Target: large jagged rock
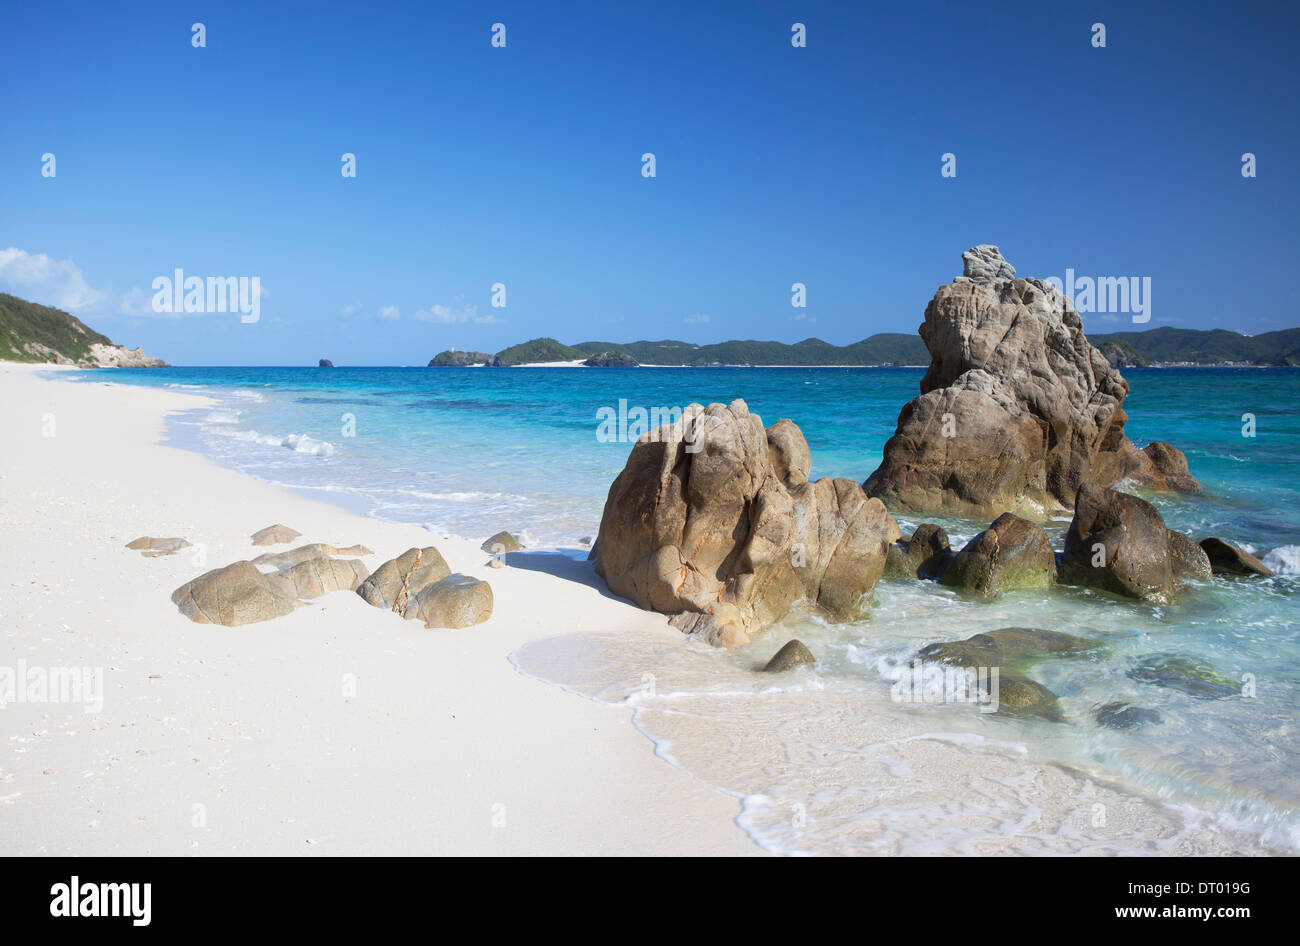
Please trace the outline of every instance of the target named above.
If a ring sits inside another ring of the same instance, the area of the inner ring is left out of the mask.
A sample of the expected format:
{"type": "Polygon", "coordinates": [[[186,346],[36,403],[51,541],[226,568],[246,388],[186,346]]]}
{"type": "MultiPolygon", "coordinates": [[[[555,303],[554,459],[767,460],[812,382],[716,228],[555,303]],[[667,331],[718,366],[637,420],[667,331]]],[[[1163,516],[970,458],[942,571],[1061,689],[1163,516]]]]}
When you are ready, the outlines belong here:
{"type": "Polygon", "coordinates": [[[1077,489],[1084,484],[1108,486],[1157,463],[1150,455],[1143,457],[1124,434],[1127,381],[1085,337],[1080,317],[1065,296],[1043,280],[1018,278],[996,246],[980,245],[963,254],[964,275],[940,288],[927,307],[920,333],[932,357],[918,396],[902,408],[895,433],[885,446],[883,462],[863,485],[867,494],[881,499],[892,509],[916,513],[930,510],[986,520],[1007,509],[1034,518],[1073,508],[1077,489]]]}
{"type": "Polygon", "coordinates": [[[291,613],[297,605],[294,598],[247,561],[240,561],[208,572],[179,587],[172,595],[172,601],[182,613],[196,623],[235,626],[269,620],[291,613]]]}
{"type": "Polygon", "coordinates": [[[346,560],[323,557],[317,557],[266,576],[275,584],[287,593],[298,599],[311,599],[332,591],[353,591],[369,574],[367,567],[361,561],[354,559],[346,560]]]}
{"type": "Polygon", "coordinates": [[[1066,536],[1060,571],[1063,582],[1096,587],[1122,596],[1158,602],[1168,602],[1181,578],[1206,578],[1206,562],[1189,549],[1190,539],[1168,529],[1156,508],[1140,498],[1104,487],[1085,486],[1078,491],[1074,517],[1066,536]]]}
{"type": "Polygon", "coordinates": [[[646,608],[677,616],[673,624],[722,646],[744,643],[754,631],[784,616],[802,599],[834,620],[853,619],[883,571],[888,545],[899,537],[898,525],[878,500],[868,499],[857,484],[847,479],[808,480],[811,453],[797,425],[784,419],[766,428],[741,399],[730,404],[690,405],[679,421],[643,435],[632,448],[626,465],[610,488],[596,545],[596,569],[613,592],[646,608]]]}
{"type": "Polygon", "coordinates": [[[1005,513],[963,547],[940,578],[942,584],[966,589],[989,598],[1006,591],[1045,588],[1055,584],[1057,575],[1055,554],[1046,532],[1036,524],[1011,513],[1005,513]]]}

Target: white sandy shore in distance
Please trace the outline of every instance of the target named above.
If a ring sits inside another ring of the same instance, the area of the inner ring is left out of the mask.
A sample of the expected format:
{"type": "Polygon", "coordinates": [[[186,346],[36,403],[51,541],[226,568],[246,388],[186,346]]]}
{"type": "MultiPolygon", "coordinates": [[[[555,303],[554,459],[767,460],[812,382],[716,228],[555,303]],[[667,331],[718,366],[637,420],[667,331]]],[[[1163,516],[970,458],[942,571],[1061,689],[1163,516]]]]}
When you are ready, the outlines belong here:
{"type": "Polygon", "coordinates": [[[5,854],[147,855],[214,854],[752,854],[761,852],[734,823],[739,803],[654,756],[652,744],[629,723],[629,709],[596,703],[523,676],[506,659],[518,645],[545,636],[622,629],[676,635],[661,618],[604,595],[588,584],[522,566],[491,569],[477,542],[441,539],[417,527],[384,523],[229,471],[203,456],[161,444],[166,412],[203,405],[200,397],[103,381],[77,384],[40,376],[51,369],[0,362],[0,532],[0,667],[104,667],[104,707],[95,715],[76,705],[16,702],[0,711],[0,836],[5,854]],[[298,543],[364,544],[376,552],[363,560],[371,568],[412,546],[436,544],[454,569],[491,581],[496,612],[488,623],[460,631],[434,630],[371,607],[353,593],[332,593],[276,621],[231,628],[190,623],[169,600],[173,589],[207,569],[255,556],[250,533],[280,522],[304,533],[298,543]],[[205,550],[206,564],[196,563],[190,550],[153,560],[123,546],[140,535],[185,537],[205,550]],[[356,696],[343,698],[346,676],[355,675],[356,696]],[[52,414],[56,436],[42,436],[52,414]]]}

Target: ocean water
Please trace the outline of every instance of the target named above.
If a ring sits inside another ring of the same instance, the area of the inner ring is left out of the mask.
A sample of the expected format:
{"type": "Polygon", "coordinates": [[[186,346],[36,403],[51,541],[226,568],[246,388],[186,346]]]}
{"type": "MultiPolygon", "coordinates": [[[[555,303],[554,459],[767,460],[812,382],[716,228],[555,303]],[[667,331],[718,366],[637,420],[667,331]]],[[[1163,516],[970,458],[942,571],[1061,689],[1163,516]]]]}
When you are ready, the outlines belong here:
{"type": "MultiPolygon", "coordinates": [[[[1257,553],[1280,574],[1272,579],[1199,583],[1172,605],[1151,606],[1069,587],[978,602],[929,582],[881,582],[861,619],[840,625],[798,613],[737,652],[719,652],[678,635],[566,637],[533,642],[511,656],[520,671],[597,700],[627,704],[660,755],[738,798],[740,824],[762,847],[785,853],[1296,853],[1300,848],[1300,592],[1300,372],[1282,369],[1150,369],[1129,371],[1128,434],[1139,445],[1158,438],[1182,448],[1205,491],[1199,496],[1148,494],[1170,526],[1198,538],[1217,535],[1257,553]],[[1043,661],[1028,674],[1056,693],[1067,718],[1059,724],[983,713],[969,704],[898,702],[892,684],[919,646],[1007,626],[1041,627],[1095,639],[1104,646],[1091,656],[1043,661]],[[1152,654],[1184,654],[1240,682],[1249,694],[1209,700],[1133,678],[1134,664],[1152,654]],[[753,673],[787,638],[800,637],[818,657],[816,666],[773,678],[753,673]],[[1154,711],[1160,720],[1126,732],[1103,728],[1091,719],[1096,707],[1116,700],[1154,711]]],[[[319,493],[372,515],[476,539],[504,528],[525,531],[533,546],[576,549],[596,534],[608,486],[624,465],[630,442],[598,436],[600,410],[668,408],[742,398],[769,423],[786,416],[801,426],[812,450],[813,475],[864,479],[876,466],[902,405],[917,393],[921,369],[675,369],[173,368],[112,373],[115,381],[203,392],[219,404],[173,417],[169,437],[252,476],[319,493]]],[[[988,523],[939,518],[956,546],[988,523]]],[[[1059,549],[1068,518],[1045,524],[1059,549]]],[[[903,518],[904,535],[920,521],[903,518]]]]}

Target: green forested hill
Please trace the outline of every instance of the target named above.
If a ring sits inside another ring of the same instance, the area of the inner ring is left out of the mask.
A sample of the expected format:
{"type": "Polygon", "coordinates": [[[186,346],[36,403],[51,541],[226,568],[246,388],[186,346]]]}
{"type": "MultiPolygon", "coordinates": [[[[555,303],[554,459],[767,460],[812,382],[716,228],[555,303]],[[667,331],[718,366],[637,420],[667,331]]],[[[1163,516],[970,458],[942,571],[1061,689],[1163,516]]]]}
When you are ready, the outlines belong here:
{"type": "Polygon", "coordinates": [[[92,330],[74,316],[64,311],[29,302],[8,294],[0,294],[0,359],[29,362],[48,362],[56,360],[55,354],[75,363],[87,358],[91,344],[112,345],[108,338],[92,330]]]}

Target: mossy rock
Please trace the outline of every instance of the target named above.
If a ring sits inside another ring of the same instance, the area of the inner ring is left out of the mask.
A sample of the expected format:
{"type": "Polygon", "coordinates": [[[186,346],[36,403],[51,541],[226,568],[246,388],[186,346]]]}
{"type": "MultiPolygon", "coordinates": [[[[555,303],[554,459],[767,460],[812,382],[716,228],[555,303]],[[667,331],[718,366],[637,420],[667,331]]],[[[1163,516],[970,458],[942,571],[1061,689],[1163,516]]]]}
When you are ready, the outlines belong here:
{"type": "Polygon", "coordinates": [[[1163,722],[1163,717],[1158,711],[1149,708],[1134,706],[1122,701],[1116,701],[1103,704],[1094,708],[1091,715],[1097,725],[1116,730],[1125,731],[1148,725],[1156,725],[1163,722]]]}
{"type": "Polygon", "coordinates": [[[1021,665],[1050,657],[1071,657],[1101,650],[1104,646],[1099,642],[1060,632],[1035,628],[1009,627],[975,635],[965,640],[930,644],[920,649],[917,655],[922,661],[936,661],[959,666],[984,667],[1021,665]]]}
{"type": "MultiPolygon", "coordinates": [[[[1064,716],[1055,694],[1039,683],[1019,674],[999,669],[997,673],[997,713],[1020,717],[1031,717],[1060,722],[1064,716]]],[[[993,682],[990,678],[990,691],[993,682]]]]}
{"type": "Polygon", "coordinates": [[[1158,653],[1142,657],[1128,673],[1129,677],[1140,682],[1177,690],[1199,699],[1221,699],[1241,693],[1241,683],[1220,673],[1211,666],[1194,658],[1176,654],[1158,653]]]}

